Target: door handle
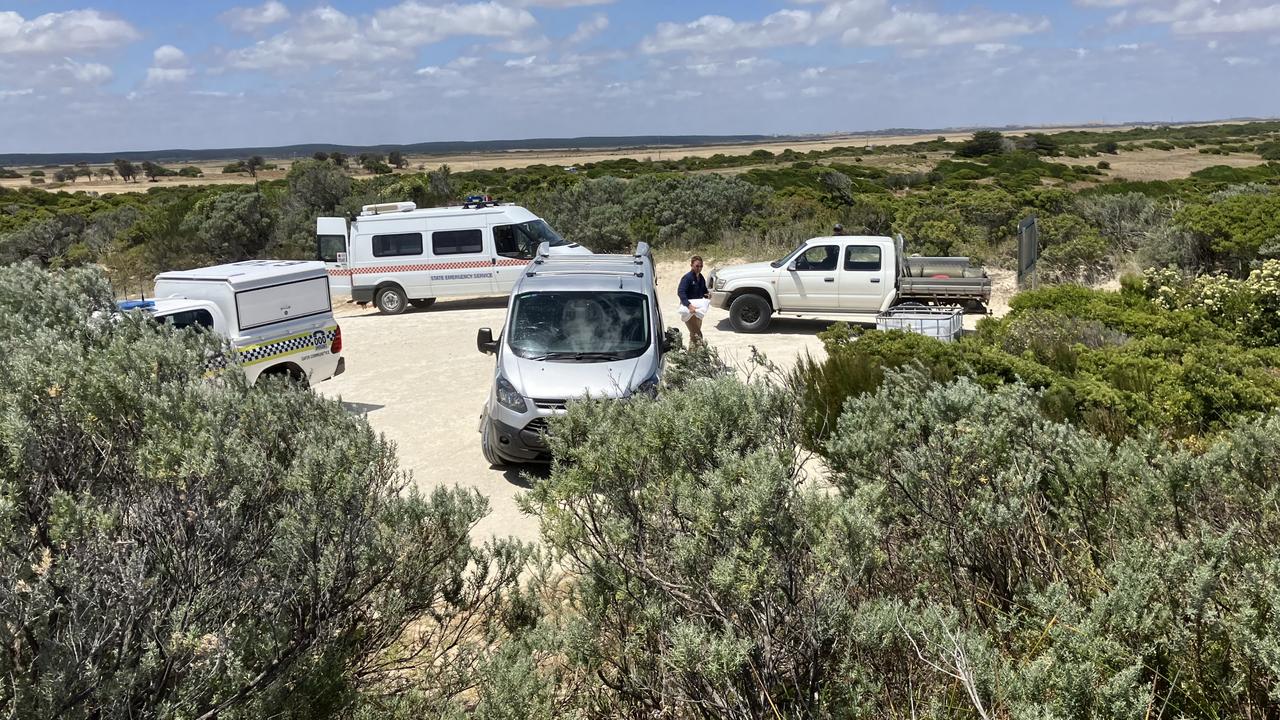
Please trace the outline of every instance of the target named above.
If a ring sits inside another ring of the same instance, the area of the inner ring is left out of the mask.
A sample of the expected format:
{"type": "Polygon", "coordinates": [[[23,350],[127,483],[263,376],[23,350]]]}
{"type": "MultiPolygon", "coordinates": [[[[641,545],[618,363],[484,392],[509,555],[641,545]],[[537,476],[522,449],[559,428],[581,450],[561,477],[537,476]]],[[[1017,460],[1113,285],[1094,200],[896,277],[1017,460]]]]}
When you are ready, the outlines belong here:
{"type": "Polygon", "coordinates": [[[833,278],[826,278],[825,277],[824,282],[831,283],[835,282],[835,279],[833,278]]]}
{"type": "Polygon", "coordinates": [[[878,278],[871,278],[870,282],[875,283],[880,283],[882,279],[878,278]]]}

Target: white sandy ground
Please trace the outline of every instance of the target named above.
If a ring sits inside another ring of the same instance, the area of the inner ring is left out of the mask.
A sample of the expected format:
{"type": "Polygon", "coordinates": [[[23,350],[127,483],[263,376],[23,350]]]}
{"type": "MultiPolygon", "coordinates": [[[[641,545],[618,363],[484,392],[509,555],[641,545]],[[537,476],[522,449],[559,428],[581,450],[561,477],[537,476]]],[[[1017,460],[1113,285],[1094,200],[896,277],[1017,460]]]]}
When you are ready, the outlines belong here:
{"type": "MultiPolygon", "coordinates": [[[[412,473],[414,482],[425,493],[440,485],[474,488],[489,499],[492,513],[478,525],[476,536],[511,536],[530,541],[538,540],[538,521],[520,512],[515,497],[527,487],[519,468],[503,470],[491,468],[481,457],[478,429],[479,417],[492,383],[494,357],[478,353],[475,343],[477,329],[490,326],[497,335],[505,321],[506,297],[441,300],[428,310],[410,310],[399,316],[387,316],[350,304],[338,307],[347,371],[342,375],[317,386],[318,393],[339,398],[354,412],[365,415],[374,428],[396,443],[401,466],[412,473]]],[[[733,333],[725,311],[713,308],[704,323],[705,339],[733,364],[746,366],[753,345],[779,366],[788,367],[806,351],[820,358],[824,353],[816,334],[835,321],[776,317],[767,333],[752,335],[733,333]]],[[[676,285],[685,268],[682,263],[666,262],[659,264],[660,301],[667,327],[682,327],[676,312],[676,285]]],[[[997,298],[992,300],[993,312],[1004,314],[1013,283],[1009,273],[993,273],[997,298]]],[[[967,315],[965,325],[971,329],[978,319],[967,315]]]]}

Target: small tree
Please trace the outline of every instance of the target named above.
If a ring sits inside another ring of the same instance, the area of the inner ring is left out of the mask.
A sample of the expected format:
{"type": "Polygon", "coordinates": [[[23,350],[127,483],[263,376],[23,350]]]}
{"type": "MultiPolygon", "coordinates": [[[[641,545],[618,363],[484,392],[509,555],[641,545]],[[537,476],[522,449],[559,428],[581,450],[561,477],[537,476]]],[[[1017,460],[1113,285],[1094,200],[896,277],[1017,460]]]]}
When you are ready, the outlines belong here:
{"type": "Polygon", "coordinates": [[[137,170],[134,164],[130,161],[123,159],[114,159],[113,164],[116,171],[125,182],[136,181],[137,174],[137,170]]]}
{"type": "Polygon", "coordinates": [[[393,150],[388,155],[388,163],[395,167],[397,169],[404,169],[408,167],[409,163],[402,152],[398,150],[393,150]]]}
{"type": "Polygon", "coordinates": [[[42,178],[46,177],[45,171],[41,169],[36,169],[29,172],[29,177],[36,178],[42,178]]]}
{"type": "Polygon", "coordinates": [[[320,151],[313,153],[313,159],[323,162],[329,160],[330,156],[328,153],[320,151]]]}
{"type": "Polygon", "coordinates": [[[178,171],[178,175],[188,178],[198,178],[203,176],[203,171],[199,168],[195,166],[185,166],[178,171]]]}
{"type": "Polygon", "coordinates": [[[975,132],[971,139],[962,144],[955,152],[956,157],[978,157],[1003,153],[1006,149],[1004,136],[998,131],[985,130],[975,132]]]}
{"type": "Polygon", "coordinates": [[[341,168],[347,168],[349,163],[349,158],[347,154],[340,152],[333,152],[329,154],[329,160],[333,162],[337,166],[341,168]]]}
{"type": "Polygon", "coordinates": [[[1118,154],[1119,150],[1119,145],[1116,141],[1112,140],[1095,144],[1092,149],[1097,152],[1107,154],[1118,154]]]}
{"type": "Polygon", "coordinates": [[[262,156],[255,155],[243,161],[243,165],[244,169],[250,176],[256,180],[258,171],[264,168],[266,163],[262,156]]]}

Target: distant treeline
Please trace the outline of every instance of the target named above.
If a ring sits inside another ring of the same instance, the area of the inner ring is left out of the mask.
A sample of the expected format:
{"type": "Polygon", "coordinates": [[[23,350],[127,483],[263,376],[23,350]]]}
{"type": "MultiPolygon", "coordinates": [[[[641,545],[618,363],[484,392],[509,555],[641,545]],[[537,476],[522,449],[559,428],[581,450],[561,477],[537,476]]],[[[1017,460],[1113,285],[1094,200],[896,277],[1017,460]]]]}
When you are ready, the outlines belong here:
{"type": "Polygon", "coordinates": [[[640,136],[600,136],[569,138],[542,138],[507,140],[463,141],[444,141],[407,144],[386,144],[363,146],[319,143],[269,147],[239,148],[187,149],[93,153],[20,153],[0,154],[0,166],[36,166],[73,164],[78,162],[107,163],[118,157],[127,157],[135,161],[174,162],[220,160],[258,155],[274,158],[309,157],[319,152],[355,155],[396,151],[413,154],[444,154],[530,150],[634,148],[649,146],[694,146],[795,140],[796,136],[740,135],[644,135],[640,136]]]}

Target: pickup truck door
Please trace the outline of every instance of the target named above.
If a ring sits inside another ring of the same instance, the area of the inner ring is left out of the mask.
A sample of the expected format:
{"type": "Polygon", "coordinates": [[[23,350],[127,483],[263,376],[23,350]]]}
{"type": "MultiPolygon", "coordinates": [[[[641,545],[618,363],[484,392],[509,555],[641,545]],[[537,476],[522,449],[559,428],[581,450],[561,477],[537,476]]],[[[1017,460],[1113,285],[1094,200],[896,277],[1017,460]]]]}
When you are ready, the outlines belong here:
{"type": "Polygon", "coordinates": [[[837,310],[839,306],[839,283],[841,248],[836,244],[821,243],[810,246],[804,250],[779,273],[777,289],[779,303],[782,311],[794,311],[837,310]]]}
{"type": "Polygon", "coordinates": [[[838,284],[840,309],[849,312],[878,312],[881,308],[886,293],[894,291],[891,270],[892,264],[883,246],[872,243],[848,243],[844,248],[841,271],[838,284]]]}

